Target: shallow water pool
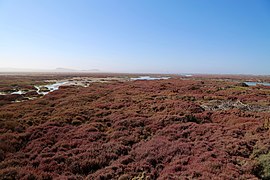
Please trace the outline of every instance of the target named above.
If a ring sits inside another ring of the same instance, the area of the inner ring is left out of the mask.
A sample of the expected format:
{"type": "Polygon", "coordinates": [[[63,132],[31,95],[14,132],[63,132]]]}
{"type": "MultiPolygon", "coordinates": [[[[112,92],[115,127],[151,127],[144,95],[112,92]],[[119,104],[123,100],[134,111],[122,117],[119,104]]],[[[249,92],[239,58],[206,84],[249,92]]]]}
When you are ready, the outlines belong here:
{"type": "Polygon", "coordinates": [[[270,83],[266,82],[243,82],[249,86],[256,86],[258,84],[259,85],[270,86],[270,83]]]}

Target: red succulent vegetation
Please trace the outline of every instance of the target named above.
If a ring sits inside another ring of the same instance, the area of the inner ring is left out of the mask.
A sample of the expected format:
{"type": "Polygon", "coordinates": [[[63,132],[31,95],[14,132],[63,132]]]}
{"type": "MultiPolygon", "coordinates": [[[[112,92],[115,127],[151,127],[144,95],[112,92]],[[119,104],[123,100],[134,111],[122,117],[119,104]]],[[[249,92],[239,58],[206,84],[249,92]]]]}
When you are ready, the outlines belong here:
{"type": "Polygon", "coordinates": [[[262,87],[239,87],[236,83],[205,78],[203,79],[180,79],[102,83],[92,83],[89,87],[71,86],[65,86],[38,99],[16,103],[1,105],[0,110],[0,179],[130,179],[134,178],[149,179],[212,179],[216,177],[223,179],[252,179],[269,177],[265,171],[265,167],[260,162],[260,157],[270,152],[269,138],[270,116],[269,112],[270,92],[268,88],[262,87]]]}

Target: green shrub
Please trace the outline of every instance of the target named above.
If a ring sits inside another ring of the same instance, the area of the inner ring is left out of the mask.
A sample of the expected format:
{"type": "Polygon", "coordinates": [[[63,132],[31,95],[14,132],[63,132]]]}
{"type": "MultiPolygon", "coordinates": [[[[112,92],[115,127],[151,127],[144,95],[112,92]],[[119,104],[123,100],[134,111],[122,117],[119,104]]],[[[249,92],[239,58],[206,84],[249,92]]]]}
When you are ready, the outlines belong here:
{"type": "Polygon", "coordinates": [[[257,160],[258,160],[258,163],[255,169],[254,170],[254,174],[256,174],[259,178],[263,179],[267,180],[265,179],[270,179],[270,151],[268,154],[264,154],[259,156],[257,160]]]}

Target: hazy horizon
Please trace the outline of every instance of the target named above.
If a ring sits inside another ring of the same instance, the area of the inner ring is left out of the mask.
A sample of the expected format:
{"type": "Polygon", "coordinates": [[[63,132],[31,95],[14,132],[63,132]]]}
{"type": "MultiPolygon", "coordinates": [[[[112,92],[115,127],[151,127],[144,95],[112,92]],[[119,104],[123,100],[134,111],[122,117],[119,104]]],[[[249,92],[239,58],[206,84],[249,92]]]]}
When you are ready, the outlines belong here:
{"type": "Polygon", "coordinates": [[[200,1],[156,1],[152,0],[146,1],[126,1],[122,0],[112,1],[108,0],[94,1],[52,1],[16,0],[12,1],[0,0],[0,71],[5,68],[34,69],[49,69],[64,68],[80,70],[97,70],[101,72],[132,73],[167,73],[238,74],[270,75],[270,2],[266,0],[255,1],[251,0],[243,0],[235,1],[231,0],[213,1],[208,0],[200,1]]]}

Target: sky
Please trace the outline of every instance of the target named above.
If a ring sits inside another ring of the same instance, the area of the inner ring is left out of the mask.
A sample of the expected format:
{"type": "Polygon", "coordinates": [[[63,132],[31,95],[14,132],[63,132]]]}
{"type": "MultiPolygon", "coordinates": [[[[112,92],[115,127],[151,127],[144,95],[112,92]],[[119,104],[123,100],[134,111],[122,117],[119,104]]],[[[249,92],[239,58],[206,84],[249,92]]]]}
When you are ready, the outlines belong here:
{"type": "Polygon", "coordinates": [[[225,74],[270,74],[270,0],[264,0],[138,0],[31,0],[0,0],[0,68],[19,68],[42,69],[68,68],[75,69],[98,69],[103,72],[156,73],[192,73],[225,74]]]}

